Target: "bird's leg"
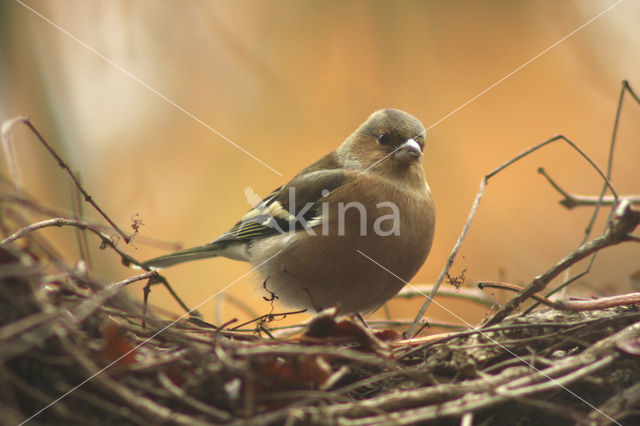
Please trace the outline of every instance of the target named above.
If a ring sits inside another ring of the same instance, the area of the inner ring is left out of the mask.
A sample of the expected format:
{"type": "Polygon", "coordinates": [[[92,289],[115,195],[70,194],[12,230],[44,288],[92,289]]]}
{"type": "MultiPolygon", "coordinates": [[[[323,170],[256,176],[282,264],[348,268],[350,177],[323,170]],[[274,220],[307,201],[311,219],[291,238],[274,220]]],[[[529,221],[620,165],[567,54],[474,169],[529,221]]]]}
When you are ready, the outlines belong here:
{"type": "Polygon", "coordinates": [[[303,291],[305,291],[309,297],[310,300],[314,310],[317,312],[318,312],[322,311],[322,307],[321,307],[316,304],[310,291],[307,287],[302,287],[303,291]]]}
{"type": "Polygon", "coordinates": [[[353,316],[353,317],[361,322],[365,328],[370,329],[372,329],[371,328],[364,318],[362,316],[360,313],[355,313],[353,316]]]}
{"type": "Polygon", "coordinates": [[[301,284],[300,281],[287,270],[286,266],[282,266],[282,273],[287,274],[293,278],[299,286],[301,290],[305,292],[309,296],[310,304],[316,312],[321,312],[322,308],[316,304],[310,290],[306,287],[301,284]]]}

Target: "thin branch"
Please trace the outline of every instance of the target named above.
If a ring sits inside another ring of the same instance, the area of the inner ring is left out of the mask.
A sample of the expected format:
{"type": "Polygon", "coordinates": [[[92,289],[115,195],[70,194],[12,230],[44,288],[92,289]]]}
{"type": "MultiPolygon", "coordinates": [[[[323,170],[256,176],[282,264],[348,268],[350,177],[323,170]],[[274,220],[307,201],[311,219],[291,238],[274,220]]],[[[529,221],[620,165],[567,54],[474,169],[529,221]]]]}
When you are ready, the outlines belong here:
{"type": "MultiPolygon", "coordinates": [[[[612,168],[613,158],[622,109],[625,94],[628,93],[635,99],[638,104],[640,104],[640,100],[633,90],[630,86],[627,80],[623,80],[617,107],[609,150],[609,154],[607,164],[607,179],[610,179],[612,168]]],[[[584,238],[580,244],[584,244],[588,239],[592,228],[600,208],[600,202],[595,207],[592,216],[586,229],[584,238]]],[[[600,193],[599,199],[603,199],[607,189],[607,185],[603,185],[602,189],[600,193]]],[[[612,193],[617,200],[618,196],[612,191],[612,193]]]]}
{"type": "Polygon", "coordinates": [[[166,373],[162,371],[158,373],[158,380],[165,389],[183,403],[194,408],[200,412],[208,415],[219,422],[227,422],[231,420],[230,414],[211,405],[202,402],[191,396],[180,387],[175,385],[166,374],[166,373]]]}
{"type": "MultiPolygon", "coordinates": [[[[579,312],[579,311],[598,310],[618,306],[622,306],[636,304],[640,304],[640,292],[636,292],[615,296],[584,300],[570,300],[554,302],[545,297],[535,294],[530,297],[538,302],[559,310],[579,312]]],[[[519,286],[507,283],[501,283],[485,281],[478,283],[478,288],[494,288],[518,292],[524,289],[519,286]]]]}
{"type": "Polygon", "coordinates": [[[417,314],[407,333],[408,338],[414,337],[417,329],[430,303],[435,296],[442,282],[447,275],[464,240],[474,218],[486,185],[487,185],[488,178],[484,177],[481,182],[475,199],[472,205],[469,215],[461,233],[452,250],[443,269],[437,279],[430,293],[417,314]]]}
{"type": "MultiPolygon", "coordinates": [[[[151,268],[145,266],[140,262],[120,249],[112,237],[101,231],[94,225],[90,223],[66,218],[54,218],[32,224],[22,228],[0,242],[0,246],[10,243],[36,230],[48,227],[72,226],[81,229],[90,231],[101,238],[103,247],[109,247],[115,251],[121,258],[122,262],[125,266],[134,265],[146,271],[151,271],[151,268]]],[[[174,290],[167,280],[162,275],[155,273],[155,279],[149,283],[153,284],[157,282],[162,283],[176,301],[187,312],[191,312],[194,316],[199,316],[199,312],[190,310],[174,290]]]]}
{"type": "Polygon", "coordinates": [[[513,158],[507,161],[484,177],[488,180],[500,172],[519,160],[545,146],[557,141],[563,141],[568,144],[585,159],[600,176],[603,180],[606,186],[612,193],[617,200],[618,196],[617,193],[610,183],[609,180],[595,163],[572,141],[561,134],[555,136],[532,147],[519,154],[513,158]]]}
{"type": "MultiPolygon", "coordinates": [[[[523,323],[510,323],[497,325],[482,329],[478,328],[471,330],[463,331],[449,334],[436,340],[421,337],[412,339],[417,344],[426,339],[426,343],[411,348],[401,355],[396,355],[396,359],[400,360],[408,358],[432,346],[439,345],[464,336],[483,335],[496,332],[505,332],[513,330],[526,330],[540,328],[551,328],[566,329],[570,325],[550,322],[534,323],[523,323]]],[[[596,318],[572,323],[570,327],[581,327],[586,325],[590,325],[594,326],[602,322],[603,318],[596,318]]],[[[635,321],[639,319],[640,313],[634,312],[620,317],[627,320],[635,321]]]]}
{"type": "MultiPolygon", "coordinates": [[[[44,256],[54,261],[62,258],[62,253],[48,241],[44,238],[40,238],[37,234],[31,236],[30,245],[37,246],[42,252],[44,256]]],[[[26,216],[24,213],[19,211],[12,206],[4,204],[0,213],[0,220],[3,221],[9,219],[23,227],[30,225],[26,220],[26,216]]],[[[4,227],[3,234],[7,234],[11,231],[6,227],[4,227]]],[[[13,226],[11,226],[12,230],[13,226]]]]}
{"type": "MultiPolygon", "coordinates": [[[[587,266],[584,271],[575,275],[569,279],[564,282],[560,285],[549,292],[544,297],[549,298],[554,294],[560,291],[572,283],[581,278],[589,273],[592,266],[595,260],[595,256],[592,256],[587,266]]],[[[538,301],[528,308],[522,313],[523,316],[527,315],[539,306],[538,301]]],[[[629,237],[630,240],[633,237],[629,237]]]]}
{"type": "MultiPolygon", "coordinates": [[[[495,305],[493,301],[486,297],[482,292],[472,288],[462,288],[454,290],[446,290],[440,289],[437,295],[458,299],[466,300],[489,307],[495,305]]],[[[433,290],[433,285],[412,285],[411,288],[404,287],[393,299],[406,299],[418,297],[424,297],[424,294],[433,290]]]]}
{"type": "Polygon", "coordinates": [[[567,143],[587,161],[601,177],[605,183],[606,187],[610,189],[616,200],[618,199],[617,193],[610,183],[608,179],[599,168],[574,142],[562,135],[557,135],[526,150],[507,161],[482,178],[478,191],[467,220],[459,237],[444,267],[435,283],[432,291],[425,301],[415,318],[414,321],[407,334],[411,337],[415,335],[415,331],[421,319],[438,289],[451,267],[473,220],[485,188],[488,183],[489,179],[516,162],[530,154],[547,145],[557,141],[563,141],[567,143]]]}
{"type": "MultiPolygon", "coordinates": [[[[543,167],[538,167],[538,173],[544,176],[551,186],[564,197],[559,203],[568,209],[572,209],[576,207],[582,207],[587,206],[591,207],[599,205],[608,206],[615,204],[616,201],[614,197],[610,197],[604,196],[600,197],[570,194],[560,187],[548,174],[543,167]]],[[[634,196],[624,196],[623,198],[627,199],[632,205],[640,205],[640,196],[632,195],[634,196]]]]}
{"type": "MultiPolygon", "coordinates": [[[[510,402],[514,396],[521,397],[556,389],[561,385],[566,386],[612,364],[620,355],[616,348],[619,342],[635,338],[640,330],[640,323],[634,323],[592,345],[580,353],[566,358],[549,367],[539,371],[526,368],[507,368],[498,374],[458,383],[436,385],[423,388],[390,392],[354,403],[336,403],[328,406],[310,407],[300,407],[300,414],[315,418],[340,419],[340,424],[360,425],[381,423],[410,424],[447,417],[458,417],[467,412],[476,412],[482,409],[510,402]],[[384,416],[368,416],[371,406],[386,412],[384,416]]],[[[257,425],[276,421],[277,417],[268,414],[253,419],[257,425]]],[[[609,417],[608,412],[600,412],[604,416],[609,417]]],[[[582,399],[584,403],[589,404],[586,400],[582,399]]]]}
{"type": "MultiPolygon", "coordinates": [[[[173,423],[181,425],[211,425],[212,423],[184,414],[177,412],[154,401],[149,398],[133,392],[130,388],[119,383],[115,380],[105,373],[97,374],[101,372],[99,368],[90,358],[67,342],[66,339],[61,339],[69,354],[73,355],[80,368],[96,382],[96,386],[100,386],[114,395],[136,412],[142,412],[151,422],[168,423],[173,423]]],[[[50,406],[46,406],[42,410],[46,410],[50,406]]]]}
{"type": "MultiPolygon", "coordinates": [[[[478,288],[482,289],[487,288],[493,288],[511,291],[517,292],[522,291],[523,288],[514,284],[498,282],[487,281],[483,281],[478,283],[478,288]]],[[[534,293],[531,297],[537,301],[551,307],[556,307],[555,303],[545,297],[535,294],[534,293]]]]}
{"type": "Polygon", "coordinates": [[[56,160],[58,164],[71,178],[78,189],[82,194],[85,201],[92,205],[97,212],[103,217],[124,240],[128,244],[132,238],[122,231],[99,206],[93,199],[91,195],[84,189],[76,175],[75,175],[67,164],[44,138],[27,116],[21,116],[4,122],[2,126],[2,130],[3,140],[6,140],[5,144],[9,144],[9,138],[5,138],[10,132],[11,128],[17,124],[22,123],[26,125],[43,145],[47,150],[56,160]]]}
{"type": "MultiPolygon", "coordinates": [[[[616,203],[615,198],[609,197],[605,197],[607,186],[603,185],[601,192],[599,197],[592,197],[572,195],[565,191],[545,172],[543,168],[539,168],[538,172],[544,176],[553,188],[566,198],[559,202],[568,209],[581,205],[595,206],[594,212],[585,229],[583,238],[580,245],[584,244],[588,239],[601,205],[612,205],[616,203]]],[[[610,179],[612,170],[614,149],[616,142],[623,102],[625,94],[628,93],[633,97],[636,102],[640,104],[640,101],[638,97],[629,85],[627,80],[623,80],[617,107],[609,150],[609,154],[607,164],[607,178],[610,179]]],[[[551,296],[590,272],[591,268],[595,261],[598,252],[595,252],[591,257],[584,271],[574,276],[557,287],[548,293],[546,297],[551,296]]],[[[640,204],[640,197],[636,196],[626,196],[625,199],[632,204],[640,204]]],[[[523,315],[527,315],[538,306],[537,302],[523,312],[523,315]]],[[[608,220],[611,220],[612,210],[611,211],[608,220]]]]}
{"type": "MultiPolygon", "coordinates": [[[[76,238],[80,257],[87,265],[89,270],[92,270],[92,265],[88,242],[87,234],[80,229],[76,229],[76,238]]],[[[82,221],[85,221],[84,203],[82,203],[81,194],[73,184],[70,189],[72,201],[74,219],[82,221]]]]}
{"type": "Polygon", "coordinates": [[[235,326],[229,330],[233,330],[231,331],[237,330],[249,324],[266,320],[271,321],[279,317],[284,318],[290,315],[300,314],[307,312],[307,309],[301,309],[303,310],[292,311],[281,313],[273,313],[265,314],[236,326],[235,326]]]}
{"type": "Polygon", "coordinates": [[[577,300],[559,301],[555,303],[555,307],[558,309],[570,311],[575,311],[596,310],[619,306],[636,304],[640,304],[640,294],[639,292],[625,294],[588,300],[577,300]]]}
{"type": "Polygon", "coordinates": [[[534,278],[530,284],[521,291],[493,316],[485,323],[485,327],[498,323],[520,306],[522,302],[545,288],[550,281],[572,265],[593,253],[607,247],[627,241],[633,241],[628,236],[637,226],[640,221],[640,212],[634,211],[626,200],[623,200],[617,208],[614,217],[609,223],[605,234],[580,246],[573,252],[561,260],[546,272],[534,278]]]}
{"type": "MultiPolygon", "coordinates": [[[[23,196],[6,193],[0,193],[0,201],[13,203],[28,207],[32,211],[48,216],[61,217],[68,217],[73,216],[73,213],[65,210],[42,205],[34,200],[30,197],[24,195],[26,191],[22,191],[23,196]]],[[[177,242],[161,240],[141,235],[136,235],[136,243],[161,248],[164,250],[175,251],[183,248],[182,244],[177,242]]],[[[113,230],[110,226],[90,219],[83,219],[84,222],[90,223],[100,230],[107,231],[113,230]]]]}
{"type": "Polygon", "coordinates": [[[13,242],[25,236],[34,231],[49,227],[61,227],[66,225],[76,227],[85,230],[90,230],[103,239],[113,242],[113,238],[95,228],[92,224],[74,219],[57,218],[50,219],[35,223],[22,228],[11,235],[0,241],[0,245],[5,245],[13,242]]]}
{"type": "Polygon", "coordinates": [[[3,328],[3,343],[0,347],[0,362],[11,358],[32,348],[56,333],[61,324],[71,322],[80,323],[88,317],[110,299],[116,295],[122,288],[134,282],[152,278],[158,274],[154,271],[131,277],[119,282],[106,285],[103,289],[69,310],[59,310],[49,317],[36,315],[31,317],[23,323],[19,324],[14,328],[9,329],[3,328]]]}

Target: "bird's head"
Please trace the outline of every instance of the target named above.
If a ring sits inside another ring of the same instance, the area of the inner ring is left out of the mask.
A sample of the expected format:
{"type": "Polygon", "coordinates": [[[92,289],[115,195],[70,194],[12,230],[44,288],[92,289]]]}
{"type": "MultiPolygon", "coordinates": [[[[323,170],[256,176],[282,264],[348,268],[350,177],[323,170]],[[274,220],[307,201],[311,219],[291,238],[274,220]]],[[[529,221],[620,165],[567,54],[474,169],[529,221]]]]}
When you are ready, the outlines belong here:
{"type": "Polygon", "coordinates": [[[388,108],[373,113],[341,146],[338,151],[354,169],[367,170],[400,171],[417,167],[421,169],[422,152],[424,147],[426,130],[422,123],[410,114],[400,110],[388,108]]]}

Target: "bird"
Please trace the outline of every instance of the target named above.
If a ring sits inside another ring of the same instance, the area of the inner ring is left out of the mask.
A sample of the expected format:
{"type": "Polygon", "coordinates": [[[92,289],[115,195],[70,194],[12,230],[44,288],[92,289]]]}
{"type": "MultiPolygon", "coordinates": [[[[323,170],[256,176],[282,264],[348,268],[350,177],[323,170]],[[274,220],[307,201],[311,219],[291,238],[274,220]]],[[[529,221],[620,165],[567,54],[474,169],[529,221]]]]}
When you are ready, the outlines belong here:
{"type": "Polygon", "coordinates": [[[220,256],[250,263],[257,271],[264,291],[287,306],[317,312],[336,306],[340,315],[367,315],[375,311],[400,291],[413,277],[425,262],[431,248],[435,227],[435,205],[422,165],[426,134],[425,126],[409,113],[391,107],[375,111],[338,148],[309,165],[258,203],[232,227],[212,242],[151,259],[143,263],[145,267],[158,269],[193,260],[220,256]]]}

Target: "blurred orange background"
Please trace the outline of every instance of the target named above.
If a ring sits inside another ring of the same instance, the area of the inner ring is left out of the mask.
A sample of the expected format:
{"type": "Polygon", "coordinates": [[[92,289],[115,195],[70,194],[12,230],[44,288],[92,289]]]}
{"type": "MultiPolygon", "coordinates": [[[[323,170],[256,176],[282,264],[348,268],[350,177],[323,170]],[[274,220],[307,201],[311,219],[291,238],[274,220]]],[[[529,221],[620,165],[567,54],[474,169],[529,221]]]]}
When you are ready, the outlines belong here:
{"type": "MultiPolygon", "coordinates": [[[[318,157],[334,149],[374,110],[388,106],[403,109],[420,118],[428,128],[425,169],[437,206],[437,230],[431,255],[412,283],[433,283],[463,227],[482,176],[519,152],[560,132],[575,142],[604,169],[622,79],[640,92],[640,3],[605,1],[440,1],[254,2],[52,1],[1,2],[0,6],[0,119],[26,113],[79,174],[95,199],[121,227],[128,227],[135,214],[143,220],[142,235],[190,246],[209,242],[230,227],[250,208],[243,195],[247,186],[264,196],[318,157]],[[444,117],[614,4],[613,8],[441,122],[444,117]]],[[[490,180],[475,221],[451,273],[458,274],[465,268],[467,281],[498,280],[524,284],[578,246],[592,210],[588,207],[567,211],[558,204],[560,197],[535,170],[542,165],[567,191],[596,196],[602,185],[597,173],[565,144],[557,143],[525,159],[490,180]]],[[[14,131],[15,148],[26,190],[48,205],[71,209],[69,179],[23,127],[14,131]]],[[[220,258],[181,265],[162,271],[190,307],[197,305],[249,271],[249,265],[220,258]]],[[[640,268],[640,245],[627,244],[600,252],[591,273],[572,286],[573,292],[607,294],[633,291],[629,276],[640,268]]],[[[612,181],[619,194],[639,193],[640,107],[626,98],[615,154],[612,181]]],[[[486,311],[440,298],[453,315],[434,305],[427,316],[450,322],[477,324],[486,311]]],[[[249,275],[225,290],[263,315],[271,310],[249,275]]],[[[101,252],[92,244],[93,269],[107,279],[116,280],[132,275],[112,252],[101,252]]],[[[250,317],[235,305],[210,301],[199,308],[208,320],[250,317]]],[[[78,258],[72,229],[44,230],[73,262],[78,258]]],[[[423,300],[390,302],[392,318],[412,319],[423,300]]],[[[167,252],[136,241],[124,249],[141,260],[167,252]]],[[[163,288],[154,287],[151,302],[181,314],[180,309],[163,288]]],[[[604,225],[602,216],[594,229],[599,233],[604,225]]],[[[130,290],[140,296],[141,282],[130,290]]],[[[98,216],[87,206],[88,217],[98,216]]],[[[583,263],[570,272],[582,272],[583,263]]]]}

